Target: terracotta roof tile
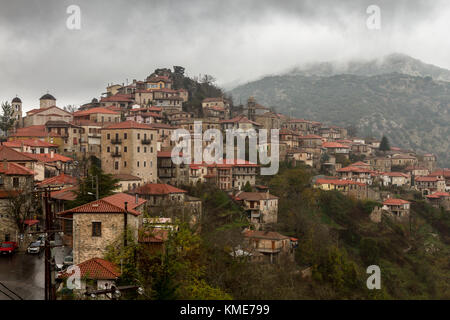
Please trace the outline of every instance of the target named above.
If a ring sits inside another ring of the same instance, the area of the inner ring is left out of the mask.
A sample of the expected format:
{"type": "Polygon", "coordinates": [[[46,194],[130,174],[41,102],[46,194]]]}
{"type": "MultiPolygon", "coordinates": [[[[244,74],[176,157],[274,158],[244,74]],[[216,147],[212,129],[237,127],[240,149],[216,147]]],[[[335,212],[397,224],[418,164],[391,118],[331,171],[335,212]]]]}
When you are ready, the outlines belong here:
{"type": "Polygon", "coordinates": [[[175,193],[186,193],[186,191],[172,186],[168,184],[167,184],[148,183],[133,190],[132,192],[135,193],[143,195],[165,195],[175,193]]]}
{"type": "MultiPolygon", "coordinates": [[[[120,275],[120,270],[117,265],[109,261],[103,259],[97,258],[92,258],[77,265],[80,271],[80,277],[89,279],[98,280],[110,280],[117,279],[120,275]]],[[[71,275],[65,272],[59,277],[65,278],[71,275]]]]}

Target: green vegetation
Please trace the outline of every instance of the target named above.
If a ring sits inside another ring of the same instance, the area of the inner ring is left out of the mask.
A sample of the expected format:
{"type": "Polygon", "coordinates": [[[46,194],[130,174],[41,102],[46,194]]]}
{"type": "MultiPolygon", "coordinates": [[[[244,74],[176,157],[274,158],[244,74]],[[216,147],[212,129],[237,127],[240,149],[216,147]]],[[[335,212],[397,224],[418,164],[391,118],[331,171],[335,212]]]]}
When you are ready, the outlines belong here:
{"type": "Polygon", "coordinates": [[[0,116],[0,128],[3,132],[4,136],[8,136],[8,133],[10,129],[12,129],[16,120],[14,117],[14,111],[12,105],[7,102],[3,102],[1,106],[2,112],[0,116]]]}
{"type": "Polygon", "coordinates": [[[113,192],[117,187],[118,180],[113,178],[112,174],[105,174],[101,169],[101,168],[93,164],[89,168],[88,175],[79,182],[79,189],[75,192],[77,196],[75,200],[68,202],[67,208],[70,209],[90,202],[96,200],[97,184],[98,179],[98,193],[99,199],[113,194],[113,192]]]}
{"type": "Polygon", "coordinates": [[[135,283],[145,288],[145,295],[139,296],[133,292],[128,298],[135,299],[449,299],[450,295],[448,255],[450,251],[449,234],[450,221],[448,214],[433,208],[421,200],[413,203],[411,220],[404,223],[384,216],[378,225],[369,219],[370,213],[382,204],[372,201],[360,201],[347,197],[336,191],[325,192],[311,187],[310,182],[315,172],[302,166],[296,167],[282,163],[279,174],[274,176],[262,176],[259,183],[269,186],[271,193],[279,197],[279,208],[278,223],[268,227],[283,234],[298,238],[299,245],[295,252],[295,262],[287,259],[274,264],[252,262],[244,258],[233,258],[232,252],[243,240],[242,229],[249,226],[245,212],[225,193],[208,184],[183,187],[191,194],[203,200],[203,212],[200,232],[193,231],[188,225],[178,221],[179,231],[171,234],[163,250],[159,252],[151,252],[141,244],[134,244],[130,236],[128,248],[124,250],[121,245],[122,237],[118,237],[117,243],[109,248],[107,258],[122,266],[121,284],[135,283]],[[381,290],[370,290],[366,288],[367,267],[373,263],[381,267],[381,290]],[[312,272],[311,278],[302,278],[300,271],[308,267],[312,272]]]}
{"type": "Polygon", "coordinates": [[[387,138],[388,137],[383,136],[380,143],[379,150],[382,151],[388,151],[390,150],[390,146],[389,141],[387,138]]]}

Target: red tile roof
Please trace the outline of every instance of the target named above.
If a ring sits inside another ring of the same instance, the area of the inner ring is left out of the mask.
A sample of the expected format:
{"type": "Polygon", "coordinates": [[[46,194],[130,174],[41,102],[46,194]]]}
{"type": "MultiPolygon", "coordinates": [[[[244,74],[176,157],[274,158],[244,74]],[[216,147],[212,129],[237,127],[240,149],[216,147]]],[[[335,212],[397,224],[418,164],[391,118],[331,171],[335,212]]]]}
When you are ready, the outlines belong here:
{"type": "Polygon", "coordinates": [[[143,195],[165,195],[175,193],[186,193],[186,191],[172,186],[168,184],[167,184],[148,183],[133,190],[132,192],[135,193],[143,195]]]}
{"type": "Polygon", "coordinates": [[[435,182],[440,181],[437,176],[421,176],[423,177],[419,177],[415,178],[415,181],[418,182],[435,182]]]}
{"type": "Polygon", "coordinates": [[[1,160],[14,161],[25,161],[29,162],[32,161],[36,161],[35,159],[21,152],[19,152],[13,149],[3,145],[1,145],[0,148],[0,162],[1,160]]]}
{"type": "Polygon", "coordinates": [[[433,198],[438,199],[444,197],[450,197],[450,193],[446,192],[437,192],[433,193],[430,195],[425,196],[428,198],[433,198]]]}
{"type": "Polygon", "coordinates": [[[383,203],[383,205],[398,205],[409,204],[410,202],[405,200],[392,198],[388,198],[390,199],[386,199],[383,203]]]}
{"type": "Polygon", "coordinates": [[[221,120],[218,122],[223,123],[250,123],[256,126],[262,126],[258,123],[250,120],[248,118],[242,115],[231,119],[221,120]]]}
{"type": "Polygon", "coordinates": [[[3,142],[2,145],[4,145],[8,147],[21,147],[22,145],[26,146],[35,147],[52,147],[56,148],[59,146],[39,139],[22,139],[20,140],[15,140],[3,142]]]}
{"type": "Polygon", "coordinates": [[[96,108],[86,109],[88,110],[78,111],[73,114],[74,118],[75,117],[83,116],[93,114],[110,114],[117,115],[121,114],[119,113],[103,107],[94,107],[96,108]]]}
{"type": "MultiPolygon", "coordinates": [[[[80,277],[95,280],[112,280],[117,279],[120,275],[120,270],[117,265],[109,261],[103,259],[97,258],[92,258],[77,265],[80,271],[80,277]]],[[[59,277],[65,278],[71,275],[66,271],[59,277]]]]}
{"type": "Polygon", "coordinates": [[[410,177],[406,174],[399,172],[384,172],[380,174],[384,176],[395,177],[403,177],[408,178],[410,177]]]}
{"type": "Polygon", "coordinates": [[[367,168],[362,167],[348,166],[337,170],[335,171],[339,172],[349,172],[366,173],[370,173],[373,171],[367,168]]]}
{"type": "Polygon", "coordinates": [[[15,133],[11,134],[11,137],[60,137],[60,135],[54,132],[47,132],[45,125],[33,125],[35,126],[31,126],[17,129],[15,133]]]}
{"type": "Polygon", "coordinates": [[[75,200],[77,196],[76,191],[78,190],[78,186],[74,186],[66,188],[60,190],[51,192],[50,197],[57,200],[71,201],[75,200]]]}
{"type": "Polygon", "coordinates": [[[60,175],[48,178],[39,183],[38,186],[57,185],[74,185],[77,183],[77,179],[69,175],[67,175],[63,173],[60,174],[60,175]]]}
{"type": "Polygon", "coordinates": [[[134,121],[129,120],[122,122],[113,124],[106,127],[101,130],[112,129],[143,129],[154,130],[156,129],[147,124],[139,123],[134,121]]]}
{"type": "Polygon", "coordinates": [[[23,154],[40,162],[54,162],[58,161],[65,162],[69,162],[73,161],[73,159],[56,153],[53,154],[45,153],[36,154],[24,152],[21,154],[23,154]]]}
{"type": "Polygon", "coordinates": [[[77,213],[125,213],[125,202],[128,202],[128,213],[132,214],[136,216],[142,214],[134,209],[146,202],[146,200],[138,198],[138,204],[135,200],[135,197],[124,193],[118,193],[113,195],[112,195],[71,209],[57,213],[60,215],[72,214],[77,213]]]}
{"type": "Polygon", "coordinates": [[[272,240],[281,240],[290,239],[290,238],[281,234],[277,232],[269,231],[259,231],[249,230],[245,230],[244,233],[244,237],[249,238],[256,238],[272,240]]]}
{"type": "Polygon", "coordinates": [[[322,137],[317,135],[311,134],[310,135],[300,136],[299,135],[299,139],[322,139],[322,137]]]}
{"type": "MultiPolygon", "coordinates": [[[[51,110],[49,109],[55,108],[68,114],[68,115],[72,115],[70,113],[56,106],[50,106],[52,107],[45,108],[33,109],[27,112],[26,111],[27,115],[28,116],[40,113],[44,111],[51,110]]],[[[62,116],[63,115],[57,114],[54,115],[62,116]]]]}
{"type": "Polygon", "coordinates": [[[133,97],[129,94],[118,94],[108,97],[101,98],[100,102],[131,102],[133,101],[133,97]]]}
{"type": "Polygon", "coordinates": [[[344,148],[348,149],[349,147],[350,146],[339,143],[335,142],[323,142],[322,147],[327,148],[344,148]]]}
{"type": "Polygon", "coordinates": [[[169,230],[164,229],[154,228],[156,229],[143,231],[139,236],[139,242],[142,243],[162,243],[168,240],[169,234],[169,230]]]}
{"type": "Polygon", "coordinates": [[[439,170],[436,170],[429,174],[430,177],[444,176],[446,178],[450,178],[450,169],[443,169],[439,170]]]}
{"type": "Polygon", "coordinates": [[[316,180],[315,184],[323,184],[342,185],[353,185],[366,186],[366,184],[360,182],[352,181],[354,180],[335,179],[330,179],[320,178],[316,180]]]}
{"type": "Polygon", "coordinates": [[[12,162],[0,162],[0,173],[2,173],[8,175],[34,175],[35,173],[34,171],[16,163],[12,162]]]}
{"type": "Polygon", "coordinates": [[[237,200],[260,201],[258,200],[270,200],[277,199],[279,198],[266,192],[241,192],[234,198],[237,200]]]}

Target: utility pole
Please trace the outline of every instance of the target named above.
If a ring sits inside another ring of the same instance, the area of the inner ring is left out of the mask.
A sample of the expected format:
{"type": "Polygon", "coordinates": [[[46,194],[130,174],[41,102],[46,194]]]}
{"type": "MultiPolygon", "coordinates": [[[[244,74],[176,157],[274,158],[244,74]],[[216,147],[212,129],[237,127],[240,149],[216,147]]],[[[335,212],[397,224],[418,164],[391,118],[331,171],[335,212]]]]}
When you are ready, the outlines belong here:
{"type": "Polygon", "coordinates": [[[127,214],[128,216],[127,207],[128,202],[124,202],[125,211],[124,214],[124,247],[128,246],[127,245],[127,214]]]}
{"type": "Polygon", "coordinates": [[[98,179],[98,175],[95,176],[96,182],[96,200],[99,200],[99,186],[98,179]]]}
{"type": "Polygon", "coordinates": [[[51,209],[51,206],[49,200],[51,191],[60,190],[59,188],[44,187],[46,188],[38,190],[35,192],[43,194],[43,205],[45,226],[43,231],[46,235],[45,240],[45,244],[44,248],[45,256],[44,262],[45,266],[45,300],[56,300],[56,289],[54,285],[55,279],[55,262],[54,257],[52,253],[52,248],[58,247],[54,245],[55,235],[56,232],[61,232],[61,230],[56,230],[54,227],[54,222],[55,218],[54,214],[51,209]]]}

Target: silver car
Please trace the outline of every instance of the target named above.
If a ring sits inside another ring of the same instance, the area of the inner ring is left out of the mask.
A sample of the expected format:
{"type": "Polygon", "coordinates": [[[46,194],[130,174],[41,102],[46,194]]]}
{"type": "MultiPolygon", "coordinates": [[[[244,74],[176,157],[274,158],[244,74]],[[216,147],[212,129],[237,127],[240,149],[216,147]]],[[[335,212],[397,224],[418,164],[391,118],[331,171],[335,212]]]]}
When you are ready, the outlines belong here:
{"type": "Polygon", "coordinates": [[[27,252],[31,254],[38,254],[40,252],[41,248],[41,242],[39,241],[35,241],[30,244],[27,249],[27,252]]]}

